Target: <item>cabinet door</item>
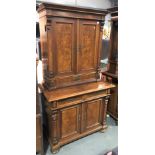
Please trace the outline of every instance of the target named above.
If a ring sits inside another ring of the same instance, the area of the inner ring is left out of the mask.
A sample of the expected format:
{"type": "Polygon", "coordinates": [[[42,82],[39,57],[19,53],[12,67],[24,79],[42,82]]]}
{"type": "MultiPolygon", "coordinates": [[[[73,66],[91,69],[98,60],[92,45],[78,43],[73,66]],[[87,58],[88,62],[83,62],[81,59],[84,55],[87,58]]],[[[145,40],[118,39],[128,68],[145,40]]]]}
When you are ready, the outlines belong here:
{"type": "Polygon", "coordinates": [[[84,20],[80,20],[79,31],[79,39],[78,37],[79,42],[79,46],[77,54],[77,71],[81,73],[83,72],[87,73],[88,72],[96,71],[98,58],[99,51],[98,53],[99,45],[99,23],[95,21],[84,20]]]}
{"type": "Polygon", "coordinates": [[[84,115],[83,118],[84,116],[83,129],[81,130],[85,131],[94,129],[98,127],[102,126],[102,99],[98,99],[96,100],[95,100],[84,103],[84,108],[83,113],[84,115]]]}
{"type": "Polygon", "coordinates": [[[53,18],[52,21],[52,28],[53,26],[52,32],[54,39],[53,38],[54,54],[54,60],[55,71],[55,75],[60,76],[66,75],[70,75],[74,73],[75,69],[75,52],[74,52],[76,45],[76,20],[72,19],[58,18],[53,18]]]}
{"type": "Polygon", "coordinates": [[[61,119],[60,121],[61,127],[60,131],[61,129],[60,135],[61,139],[68,138],[78,135],[80,131],[80,105],[75,105],[77,106],[68,107],[70,108],[65,108],[61,110],[60,111],[60,119],[61,119]]]}

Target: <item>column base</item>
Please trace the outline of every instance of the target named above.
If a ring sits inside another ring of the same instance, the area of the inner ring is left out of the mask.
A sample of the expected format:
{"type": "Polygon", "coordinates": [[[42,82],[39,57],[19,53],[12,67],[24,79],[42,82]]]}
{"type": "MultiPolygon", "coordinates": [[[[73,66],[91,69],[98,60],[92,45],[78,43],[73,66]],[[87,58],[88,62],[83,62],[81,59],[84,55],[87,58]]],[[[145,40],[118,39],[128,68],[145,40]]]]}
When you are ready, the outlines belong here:
{"type": "Polygon", "coordinates": [[[108,126],[106,125],[99,131],[103,133],[107,130],[108,126]]]}
{"type": "Polygon", "coordinates": [[[54,154],[58,153],[60,149],[60,146],[58,145],[55,145],[51,146],[51,152],[54,154]]]}

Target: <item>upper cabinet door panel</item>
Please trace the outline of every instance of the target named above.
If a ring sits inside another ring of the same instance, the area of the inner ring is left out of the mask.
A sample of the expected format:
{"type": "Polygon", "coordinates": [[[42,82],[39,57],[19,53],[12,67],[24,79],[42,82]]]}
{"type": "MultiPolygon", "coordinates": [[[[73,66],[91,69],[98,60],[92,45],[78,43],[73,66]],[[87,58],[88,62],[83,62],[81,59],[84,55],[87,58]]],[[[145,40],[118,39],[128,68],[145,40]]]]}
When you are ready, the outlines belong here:
{"type": "Polygon", "coordinates": [[[77,58],[77,64],[78,72],[87,72],[96,70],[97,66],[97,62],[99,41],[99,25],[96,21],[82,20],[80,21],[79,32],[79,46],[77,58]]]}
{"type": "Polygon", "coordinates": [[[52,21],[54,26],[53,30],[54,38],[54,47],[55,59],[54,57],[55,65],[55,71],[56,75],[68,74],[72,74],[74,72],[75,68],[75,60],[74,62],[75,57],[75,53],[74,53],[76,41],[76,20],[61,18],[53,18],[52,21]]]}

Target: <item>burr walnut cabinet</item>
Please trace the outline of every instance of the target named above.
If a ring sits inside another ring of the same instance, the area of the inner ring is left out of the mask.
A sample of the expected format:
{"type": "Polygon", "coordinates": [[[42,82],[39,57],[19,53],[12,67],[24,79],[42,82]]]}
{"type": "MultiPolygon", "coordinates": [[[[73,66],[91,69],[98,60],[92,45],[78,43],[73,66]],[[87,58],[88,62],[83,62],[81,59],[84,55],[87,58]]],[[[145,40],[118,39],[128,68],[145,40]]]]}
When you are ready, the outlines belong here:
{"type": "Polygon", "coordinates": [[[40,5],[38,10],[39,14],[40,34],[43,70],[43,76],[44,80],[43,85],[44,102],[48,120],[48,128],[49,140],[52,152],[55,153],[59,150],[60,146],[99,130],[105,131],[106,127],[106,112],[108,100],[110,93],[110,89],[114,87],[114,85],[100,81],[100,57],[102,33],[104,18],[106,11],[87,8],[83,8],[46,3],[40,5]]]}
{"type": "Polygon", "coordinates": [[[68,87],[54,90],[50,91],[44,91],[45,100],[45,104],[48,118],[48,123],[49,129],[48,127],[49,135],[49,140],[52,152],[55,153],[59,150],[60,146],[61,146],[72,141],[100,130],[104,132],[107,127],[106,122],[106,115],[107,105],[110,94],[110,89],[115,87],[114,86],[114,85],[108,83],[100,82],[92,82],[92,83],[73,86],[68,87]]]}
{"type": "Polygon", "coordinates": [[[100,54],[102,34],[102,28],[106,11],[81,8],[65,6],[53,4],[44,3],[40,5],[38,11],[39,13],[40,35],[42,55],[44,81],[44,85],[49,91],[56,88],[60,88],[72,85],[97,81],[100,79],[99,73],[100,69],[100,54]]]}

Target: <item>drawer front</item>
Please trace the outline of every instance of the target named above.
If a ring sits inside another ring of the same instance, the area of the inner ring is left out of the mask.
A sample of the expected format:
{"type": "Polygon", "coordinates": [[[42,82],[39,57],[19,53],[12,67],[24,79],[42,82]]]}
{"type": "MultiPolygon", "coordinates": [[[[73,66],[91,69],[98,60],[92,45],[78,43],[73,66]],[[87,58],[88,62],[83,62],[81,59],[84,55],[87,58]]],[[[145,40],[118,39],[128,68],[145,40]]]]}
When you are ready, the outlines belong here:
{"type": "Polygon", "coordinates": [[[88,101],[102,97],[107,96],[108,95],[108,91],[106,90],[104,91],[100,91],[87,94],[83,95],[82,98],[83,101],[88,101]]]}
{"type": "Polygon", "coordinates": [[[83,102],[92,100],[96,99],[109,95],[109,91],[107,90],[103,90],[105,91],[100,91],[89,93],[82,95],[71,97],[64,99],[56,101],[50,103],[50,109],[53,110],[62,108],[67,107],[78,104],[83,102]]]}
{"type": "Polygon", "coordinates": [[[76,104],[77,102],[77,104],[82,102],[82,97],[80,96],[74,96],[76,97],[72,97],[58,101],[58,106],[59,108],[63,107],[67,105],[70,106],[68,105],[76,104]]]}

